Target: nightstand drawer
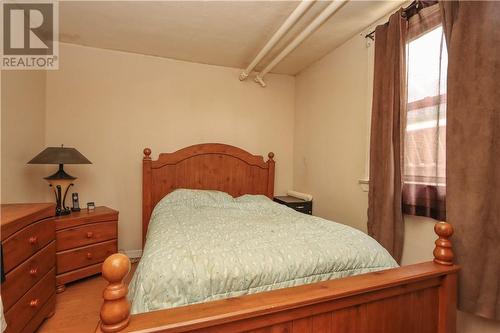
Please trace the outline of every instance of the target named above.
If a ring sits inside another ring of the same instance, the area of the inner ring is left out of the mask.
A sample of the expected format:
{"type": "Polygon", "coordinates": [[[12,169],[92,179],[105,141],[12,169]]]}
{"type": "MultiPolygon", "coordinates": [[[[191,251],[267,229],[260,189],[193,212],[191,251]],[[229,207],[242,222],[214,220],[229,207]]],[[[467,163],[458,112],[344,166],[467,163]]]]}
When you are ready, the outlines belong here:
{"type": "Polygon", "coordinates": [[[312,215],[312,207],[305,206],[302,206],[298,207],[289,207],[291,208],[298,212],[310,215],[312,215]]]}
{"type": "Polygon", "coordinates": [[[118,219],[119,212],[113,209],[104,206],[100,206],[90,211],[86,209],[81,209],[83,210],[77,212],[73,212],[69,215],[61,216],[55,218],[56,226],[56,231],[78,226],[102,222],[117,221],[118,219]]]}
{"type": "Polygon", "coordinates": [[[117,238],[117,221],[113,221],[109,222],[105,222],[83,225],[85,226],[76,227],[57,231],[56,235],[57,251],[61,251],[75,248],[91,244],[99,243],[105,241],[115,239],[117,238]]]}
{"type": "Polygon", "coordinates": [[[22,296],[48,272],[55,266],[55,242],[52,242],[32,257],[6,275],[6,279],[1,288],[4,310],[9,310],[12,305],[22,296]]]}
{"type": "Polygon", "coordinates": [[[6,333],[16,332],[20,332],[44,305],[55,292],[55,272],[53,268],[32,288],[7,312],[5,316],[7,323],[7,329],[6,333]]]}
{"type": "Polygon", "coordinates": [[[312,210],[312,202],[310,201],[306,202],[300,203],[287,203],[286,205],[291,208],[298,211],[305,212],[312,210]]]}
{"type": "Polygon", "coordinates": [[[57,274],[59,274],[80,268],[102,262],[110,255],[117,252],[117,239],[105,242],[91,245],[71,250],[69,250],[57,253],[57,274]]]}
{"type": "Polygon", "coordinates": [[[30,225],[16,233],[3,242],[2,247],[3,247],[4,271],[8,272],[41,249],[54,239],[55,229],[55,225],[53,219],[47,219],[30,225]]]}

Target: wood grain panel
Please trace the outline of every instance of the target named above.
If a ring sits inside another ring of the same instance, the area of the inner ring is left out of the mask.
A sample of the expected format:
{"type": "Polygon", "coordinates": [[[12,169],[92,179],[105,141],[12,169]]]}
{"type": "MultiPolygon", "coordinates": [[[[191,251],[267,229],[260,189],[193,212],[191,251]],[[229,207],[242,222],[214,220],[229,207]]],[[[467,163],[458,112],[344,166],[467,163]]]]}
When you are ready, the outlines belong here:
{"type": "Polygon", "coordinates": [[[316,315],[312,317],[312,330],[313,332],[317,332],[332,333],[332,313],[328,312],[327,313],[316,315]]]}
{"type": "Polygon", "coordinates": [[[241,160],[220,155],[213,154],[188,158],[180,162],[174,166],[165,166],[159,169],[153,169],[152,174],[153,179],[164,179],[153,190],[153,202],[157,202],[163,198],[166,194],[178,188],[217,190],[226,192],[235,197],[245,194],[267,194],[267,169],[256,168],[241,162],[241,160]]]}
{"type": "Polygon", "coordinates": [[[217,190],[226,192],[235,197],[245,194],[260,194],[265,195],[272,199],[274,194],[274,153],[268,153],[269,160],[265,162],[263,156],[253,155],[242,149],[224,144],[211,143],[196,145],[181,149],[173,153],[160,153],[158,160],[153,161],[150,156],[152,151],[148,148],[144,149],[143,168],[143,247],[151,213],[155,205],[167,194],[179,188],[211,190],[217,190]]]}
{"type": "Polygon", "coordinates": [[[41,249],[54,239],[55,231],[55,226],[54,221],[50,219],[46,219],[36,223],[34,223],[15,233],[1,244],[3,248],[4,268],[5,272],[8,272],[41,249]]]}
{"type": "Polygon", "coordinates": [[[367,327],[367,320],[366,307],[363,305],[357,305],[357,306],[340,309],[332,313],[331,312],[332,318],[331,326],[333,332],[337,333],[348,332],[364,332],[367,327]],[[357,320],[353,320],[353,318],[358,318],[357,320]]]}
{"type": "MultiPolygon", "coordinates": [[[[375,333],[402,332],[437,332],[438,306],[438,287],[415,291],[376,301],[339,309],[316,315],[309,316],[302,318],[253,330],[246,332],[285,332],[289,331],[295,333],[342,333],[365,332],[375,333]]],[[[223,330],[219,332],[240,332],[236,330],[223,330]]]]}
{"type": "Polygon", "coordinates": [[[456,332],[456,320],[449,320],[456,318],[457,298],[457,273],[451,274],[445,276],[441,287],[439,290],[439,299],[438,330],[441,333],[452,333],[456,332]]]}
{"type": "MultiPolygon", "coordinates": [[[[332,326],[331,330],[336,333],[367,332],[437,332],[437,316],[438,288],[429,288],[377,301],[337,310],[332,312],[332,326]]],[[[314,332],[324,332],[319,329],[314,332]]]]}
{"type": "Polygon", "coordinates": [[[253,330],[247,331],[245,332],[250,333],[291,333],[292,331],[292,323],[282,323],[284,324],[280,324],[253,330]]]}
{"type": "Polygon", "coordinates": [[[292,332],[295,333],[313,333],[313,322],[312,317],[307,317],[305,318],[304,318],[293,320],[292,325],[292,332]]]}

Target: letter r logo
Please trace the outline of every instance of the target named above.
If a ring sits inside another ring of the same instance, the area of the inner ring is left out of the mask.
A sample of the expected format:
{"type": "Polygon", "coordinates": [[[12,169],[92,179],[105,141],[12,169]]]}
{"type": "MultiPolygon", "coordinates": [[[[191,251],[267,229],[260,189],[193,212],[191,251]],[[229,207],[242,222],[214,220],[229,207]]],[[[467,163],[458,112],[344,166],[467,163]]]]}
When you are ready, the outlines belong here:
{"type": "Polygon", "coordinates": [[[53,32],[53,4],[49,3],[22,3],[18,4],[12,3],[3,3],[3,53],[6,55],[53,55],[53,43],[54,39],[53,32]]]}

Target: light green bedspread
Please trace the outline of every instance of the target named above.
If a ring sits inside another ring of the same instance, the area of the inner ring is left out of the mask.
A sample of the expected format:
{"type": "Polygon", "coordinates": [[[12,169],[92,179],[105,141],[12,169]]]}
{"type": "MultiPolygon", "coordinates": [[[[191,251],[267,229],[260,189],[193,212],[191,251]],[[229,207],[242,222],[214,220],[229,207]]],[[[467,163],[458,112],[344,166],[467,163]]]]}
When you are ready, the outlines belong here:
{"type": "Polygon", "coordinates": [[[176,190],[165,197],[156,206],[152,214],[143,255],[130,285],[129,297],[132,303],[132,313],[138,313],[288,287],[396,267],[396,263],[384,248],[366,234],[350,227],[323,219],[299,213],[285,206],[278,204],[263,196],[246,195],[235,199],[223,192],[190,190],[176,190]]]}

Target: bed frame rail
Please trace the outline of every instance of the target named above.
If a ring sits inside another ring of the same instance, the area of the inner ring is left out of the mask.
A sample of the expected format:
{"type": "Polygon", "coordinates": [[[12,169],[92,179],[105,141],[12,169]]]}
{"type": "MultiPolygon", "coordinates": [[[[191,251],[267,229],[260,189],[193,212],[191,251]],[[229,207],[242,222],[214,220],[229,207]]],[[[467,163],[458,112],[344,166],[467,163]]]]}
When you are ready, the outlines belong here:
{"type": "Polygon", "coordinates": [[[110,283],[103,292],[104,302],[100,314],[101,320],[95,332],[183,332],[226,333],[230,332],[279,333],[375,332],[394,333],[398,332],[413,333],[427,332],[446,333],[455,333],[456,309],[456,289],[458,266],[452,264],[453,256],[450,239],[453,232],[452,225],[441,221],[434,226],[439,238],[435,241],[434,261],[350,277],[261,293],[134,315],[130,315],[130,305],[126,299],[127,287],[123,282],[130,269],[129,259],[121,254],[112,255],[103,264],[103,276],[110,283]]]}

